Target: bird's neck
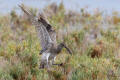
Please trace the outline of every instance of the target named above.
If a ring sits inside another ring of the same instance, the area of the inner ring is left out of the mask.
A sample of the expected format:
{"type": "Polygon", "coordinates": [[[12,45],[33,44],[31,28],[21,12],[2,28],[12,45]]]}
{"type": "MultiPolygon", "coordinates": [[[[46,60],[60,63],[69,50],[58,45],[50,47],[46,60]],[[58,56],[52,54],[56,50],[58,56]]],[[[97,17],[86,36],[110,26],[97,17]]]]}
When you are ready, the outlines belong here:
{"type": "Polygon", "coordinates": [[[57,46],[56,52],[59,53],[61,52],[64,46],[60,44],[57,46]]]}

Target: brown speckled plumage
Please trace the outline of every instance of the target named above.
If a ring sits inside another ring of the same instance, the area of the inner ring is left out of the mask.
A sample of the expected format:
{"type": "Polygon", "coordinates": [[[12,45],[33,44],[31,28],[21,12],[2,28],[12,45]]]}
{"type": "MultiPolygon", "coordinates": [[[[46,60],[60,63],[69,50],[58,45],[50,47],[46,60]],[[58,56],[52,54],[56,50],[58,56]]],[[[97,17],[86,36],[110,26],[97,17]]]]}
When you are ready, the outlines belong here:
{"type": "Polygon", "coordinates": [[[19,5],[23,12],[27,14],[28,17],[32,23],[35,27],[38,35],[38,37],[40,40],[40,42],[42,49],[40,53],[42,54],[40,68],[47,68],[51,65],[49,64],[55,64],[53,63],[57,54],[61,52],[62,48],[66,48],[69,53],[71,53],[71,50],[69,48],[68,49],[64,43],[59,43],[61,44],[57,45],[56,38],[56,33],[54,29],[53,28],[45,18],[45,17],[40,14],[40,16],[38,17],[33,16],[33,15],[28,9],[27,11],[23,5],[19,5]]]}

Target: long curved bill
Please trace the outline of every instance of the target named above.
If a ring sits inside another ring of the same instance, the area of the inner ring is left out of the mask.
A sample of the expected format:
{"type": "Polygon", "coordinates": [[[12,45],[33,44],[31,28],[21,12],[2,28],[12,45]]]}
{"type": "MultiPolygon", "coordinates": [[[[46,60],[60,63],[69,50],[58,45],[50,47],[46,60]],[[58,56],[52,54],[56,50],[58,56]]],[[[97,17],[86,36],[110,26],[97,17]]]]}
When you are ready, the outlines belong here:
{"type": "Polygon", "coordinates": [[[70,54],[72,54],[72,52],[66,45],[64,46],[69,53],[70,54]]]}

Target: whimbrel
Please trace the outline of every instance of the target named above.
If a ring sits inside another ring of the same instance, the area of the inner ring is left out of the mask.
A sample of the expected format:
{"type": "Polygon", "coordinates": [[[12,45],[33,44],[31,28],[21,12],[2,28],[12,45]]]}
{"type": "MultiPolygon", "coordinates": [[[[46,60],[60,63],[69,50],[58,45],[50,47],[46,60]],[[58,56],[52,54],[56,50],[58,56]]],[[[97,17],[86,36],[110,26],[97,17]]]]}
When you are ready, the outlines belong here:
{"type": "Polygon", "coordinates": [[[52,26],[47,22],[49,21],[44,20],[46,19],[41,16],[38,17],[34,16],[33,15],[29,10],[25,9],[26,8],[22,5],[19,5],[19,6],[26,15],[27,13],[28,18],[30,19],[32,23],[35,27],[38,35],[38,37],[40,40],[41,45],[42,49],[40,52],[40,54],[42,54],[40,66],[40,68],[49,68],[49,67],[52,63],[52,65],[56,65],[58,64],[54,64],[55,59],[58,54],[60,53],[63,48],[67,48],[65,49],[71,54],[72,54],[71,50],[63,43],[61,43],[57,45],[56,38],[56,33],[52,26]]]}

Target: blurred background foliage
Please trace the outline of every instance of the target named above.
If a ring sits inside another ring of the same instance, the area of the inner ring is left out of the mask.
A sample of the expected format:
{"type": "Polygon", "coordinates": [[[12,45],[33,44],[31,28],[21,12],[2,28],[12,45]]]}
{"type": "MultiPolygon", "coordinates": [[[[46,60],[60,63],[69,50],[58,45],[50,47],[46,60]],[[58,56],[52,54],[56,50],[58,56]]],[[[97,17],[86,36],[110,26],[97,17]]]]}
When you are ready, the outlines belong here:
{"type": "MultiPolygon", "coordinates": [[[[21,15],[17,15],[17,14],[14,10],[9,14],[4,16],[0,16],[0,80],[120,80],[120,44],[120,33],[119,35],[120,29],[120,17],[117,12],[113,12],[111,16],[103,15],[103,13],[98,10],[99,11],[94,12],[94,14],[89,13],[86,9],[82,8],[80,12],[76,12],[71,10],[67,11],[66,10],[63,4],[57,5],[53,3],[44,8],[44,13],[47,17],[51,25],[56,29],[57,35],[57,41],[59,42],[63,41],[72,49],[73,55],[71,56],[67,54],[66,50],[63,50],[57,57],[56,63],[61,63],[63,61],[64,65],[60,67],[56,66],[52,66],[52,68],[49,72],[45,69],[39,69],[40,57],[39,52],[41,49],[36,33],[35,28],[31,23],[25,14],[23,12],[21,15]]],[[[32,13],[36,16],[39,11],[39,10],[32,8],[29,7],[32,13]]]]}

